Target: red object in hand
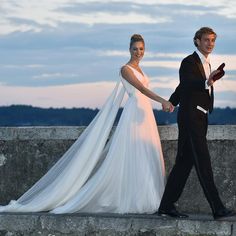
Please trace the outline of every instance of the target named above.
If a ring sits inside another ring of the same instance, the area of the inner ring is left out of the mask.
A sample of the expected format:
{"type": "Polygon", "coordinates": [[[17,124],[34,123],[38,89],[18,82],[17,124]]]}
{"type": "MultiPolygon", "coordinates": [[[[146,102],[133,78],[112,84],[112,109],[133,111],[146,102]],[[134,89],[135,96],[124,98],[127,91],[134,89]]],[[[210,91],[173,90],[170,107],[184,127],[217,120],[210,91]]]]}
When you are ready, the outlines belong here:
{"type": "Polygon", "coordinates": [[[212,77],[213,81],[215,81],[220,79],[224,76],[225,72],[224,70],[225,64],[226,63],[222,63],[217,69],[217,70],[221,71],[219,72],[213,76],[213,79],[212,77]]]}

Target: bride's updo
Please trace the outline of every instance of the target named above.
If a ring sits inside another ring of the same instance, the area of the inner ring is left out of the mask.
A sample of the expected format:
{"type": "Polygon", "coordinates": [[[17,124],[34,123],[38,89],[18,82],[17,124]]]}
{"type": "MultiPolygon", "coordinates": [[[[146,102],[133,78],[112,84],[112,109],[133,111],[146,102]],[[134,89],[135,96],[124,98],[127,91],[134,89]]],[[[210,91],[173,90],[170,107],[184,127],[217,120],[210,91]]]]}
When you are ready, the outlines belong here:
{"type": "Polygon", "coordinates": [[[130,49],[134,43],[138,42],[142,42],[144,45],[145,47],[145,43],[143,37],[139,34],[134,34],[131,36],[130,43],[130,49]]]}

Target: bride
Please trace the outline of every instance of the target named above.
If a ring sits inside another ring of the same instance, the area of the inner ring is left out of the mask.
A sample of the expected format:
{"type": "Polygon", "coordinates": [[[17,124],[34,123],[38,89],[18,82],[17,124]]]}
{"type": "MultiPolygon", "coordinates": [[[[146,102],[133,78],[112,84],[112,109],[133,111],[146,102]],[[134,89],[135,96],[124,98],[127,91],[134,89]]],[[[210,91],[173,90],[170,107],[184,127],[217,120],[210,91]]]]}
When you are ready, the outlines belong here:
{"type": "Polygon", "coordinates": [[[131,37],[130,46],[130,51],[131,57],[127,64],[121,68],[121,86],[119,82],[100,111],[90,124],[63,156],[59,160],[47,173],[16,201],[12,200],[8,205],[0,207],[0,212],[32,212],[47,211],[57,214],[63,213],[86,212],[135,213],[153,213],[157,211],[164,189],[164,181],[165,173],[164,164],[160,139],[149,98],[150,98],[162,104],[164,110],[169,111],[173,110],[171,103],[162,98],[148,89],[149,79],[138,65],[144,54],[145,48],[145,44],[141,35],[136,34],[131,37]],[[125,93],[129,94],[118,124],[111,138],[108,140],[115,118],[125,93]]]}

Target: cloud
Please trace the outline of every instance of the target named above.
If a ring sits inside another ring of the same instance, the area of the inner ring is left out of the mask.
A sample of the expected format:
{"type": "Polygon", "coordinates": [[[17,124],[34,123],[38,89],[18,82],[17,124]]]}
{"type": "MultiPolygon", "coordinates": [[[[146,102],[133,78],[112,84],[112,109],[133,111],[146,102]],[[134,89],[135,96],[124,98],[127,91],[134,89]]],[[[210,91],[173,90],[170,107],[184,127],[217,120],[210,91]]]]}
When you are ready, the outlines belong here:
{"type": "MultiPolygon", "coordinates": [[[[40,32],[46,28],[57,28],[60,24],[67,23],[71,23],[91,25],[98,24],[150,24],[165,23],[170,21],[170,18],[167,16],[160,16],[150,15],[141,11],[140,12],[136,12],[131,9],[129,12],[117,11],[108,11],[104,9],[99,11],[93,11],[89,10],[89,5],[87,5],[87,12],[68,12],[68,6],[73,5],[71,1],[60,1],[62,0],[54,1],[45,1],[38,2],[34,1],[30,2],[25,0],[17,1],[17,2],[13,0],[9,2],[4,1],[2,4],[2,10],[5,14],[0,17],[0,34],[4,35],[12,33],[17,31],[24,32],[31,31],[36,32],[40,32]]],[[[78,4],[77,8],[78,7],[84,4],[79,4],[79,1],[74,1],[74,4],[78,4]]],[[[92,4],[100,4],[94,2],[92,4]]]]}
{"type": "Polygon", "coordinates": [[[25,32],[29,31],[40,32],[41,30],[40,28],[32,26],[33,25],[25,24],[17,24],[8,19],[1,19],[0,17],[0,35],[6,35],[16,31],[25,32]]]}
{"type": "Polygon", "coordinates": [[[226,72],[229,71],[233,70],[236,71],[236,54],[214,54],[210,57],[212,58],[211,63],[214,69],[215,68],[217,68],[223,61],[226,65],[225,68],[226,72]]]}
{"type": "Polygon", "coordinates": [[[164,61],[143,61],[142,64],[144,67],[160,67],[172,69],[178,69],[180,65],[180,62],[178,61],[168,61],[162,60],[164,61]]]}
{"type": "Polygon", "coordinates": [[[39,75],[35,75],[31,78],[36,79],[46,79],[50,78],[55,79],[62,77],[64,77],[65,79],[65,77],[69,78],[74,77],[79,77],[79,75],[77,74],[69,74],[57,72],[58,73],[44,73],[39,75]]]}
{"type": "Polygon", "coordinates": [[[109,83],[105,82],[101,82],[97,83],[91,83],[77,84],[60,86],[40,87],[36,87],[32,88],[21,86],[23,87],[5,86],[0,84],[0,88],[1,98],[0,105],[23,104],[44,107],[82,107],[100,108],[115,86],[114,82],[109,83]],[[11,93],[11,97],[7,96],[11,93]]]}
{"type": "Polygon", "coordinates": [[[61,22],[71,22],[76,23],[93,25],[96,24],[141,24],[139,23],[146,24],[150,24],[165,23],[170,21],[168,17],[152,17],[146,14],[143,14],[132,12],[124,14],[125,13],[117,13],[101,12],[97,12],[99,13],[84,14],[78,15],[80,16],[75,16],[68,18],[67,15],[63,15],[63,14],[59,17],[61,22]]]}
{"type": "MultiPolygon", "coordinates": [[[[42,87],[37,87],[31,88],[22,86],[22,87],[7,86],[3,84],[0,84],[0,92],[2,96],[0,103],[0,105],[24,104],[42,107],[82,107],[101,108],[107,98],[114,88],[116,83],[117,82],[110,82],[100,81],[102,82],[88,83],[82,83],[70,85],[42,87]]],[[[228,84],[229,88],[234,88],[227,92],[229,90],[222,90],[218,88],[216,89],[215,98],[215,107],[224,107],[228,106],[232,107],[236,107],[236,91],[235,80],[233,84],[228,84]]],[[[160,82],[155,82],[155,78],[151,81],[150,86],[151,89],[164,98],[168,99],[170,95],[174,90],[178,82],[173,78],[169,78],[162,78],[160,82]]],[[[160,104],[152,102],[154,108],[160,109],[160,104]]]]}
{"type": "Polygon", "coordinates": [[[9,64],[0,64],[0,68],[3,67],[1,68],[14,69],[18,69],[23,67],[24,68],[40,68],[45,67],[45,65],[35,64],[27,64],[29,65],[22,64],[24,65],[20,64],[22,65],[16,64],[11,64],[13,65],[9,64]]]}
{"type": "MultiPolygon", "coordinates": [[[[165,58],[180,59],[184,58],[187,54],[181,53],[158,53],[150,51],[146,51],[148,52],[145,52],[145,58],[165,58]]],[[[120,56],[118,57],[125,57],[129,56],[129,53],[127,49],[127,51],[117,50],[102,50],[104,51],[100,51],[97,53],[101,56],[114,57],[120,56]]]]}
{"type": "Polygon", "coordinates": [[[67,23],[91,25],[98,24],[151,24],[168,23],[172,22],[177,15],[201,16],[203,15],[216,14],[228,18],[236,18],[236,4],[234,0],[228,1],[226,5],[224,0],[220,0],[209,3],[201,0],[199,1],[170,0],[166,1],[161,0],[137,1],[105,1],[101,0],[95,1],[89,1],[67,0],[50,0],[52,1],[42,0],[39,2],[35,1],[19,0],[13,0],[9,1],[1,1],[1,9],[2,13],[0,19],[0,34],[4,35],[16,32],[25,32],[30,31],[38,33],[48,28],[58,28],[62,24],[67,23]],[[172,14],[167,14],[169,10],[172,14]]]}
{"type": "MultiPolygon", "coordinates": [[[[226,77],[226,79],[223,77],[224,78],[219,81],[217,81],[214,85],[215,91],[218,92],[222,92],[231,91],[235,93],[235,98],[236,100],[236,80],[228,80],[226,77]]],[[[235,104],[236,102],[234,99],[235,104]]]]}

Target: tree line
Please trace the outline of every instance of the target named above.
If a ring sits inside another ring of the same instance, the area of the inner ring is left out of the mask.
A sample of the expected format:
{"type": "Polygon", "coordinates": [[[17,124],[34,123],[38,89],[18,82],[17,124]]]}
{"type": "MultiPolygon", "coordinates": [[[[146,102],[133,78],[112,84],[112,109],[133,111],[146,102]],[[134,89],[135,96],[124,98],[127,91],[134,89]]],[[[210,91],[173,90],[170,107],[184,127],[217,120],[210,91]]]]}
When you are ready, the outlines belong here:
{"type": "MultiPolygon", "coordinates": [[[[82,108],[42,108],[24,105],[13,105],[9,106],[0,106],[0,126],[53,126],[87,126],[99,111],[98,109],[82,108]]],[[[228,107],[224,108],[215,108],[213,112],[209,117],[209,124],[217,125],[230,124],[236,124],[236,108],[231,108],[228,107]]],[[[167,113],[160,110],[153,109],[153,111],[158,125],[176,124],[177,120],[177,109],[172,113],[167,113]]],[[[117,123],[122,112],[122,108],[120,108],[116,118],[115,123],[117,123]]]]}

